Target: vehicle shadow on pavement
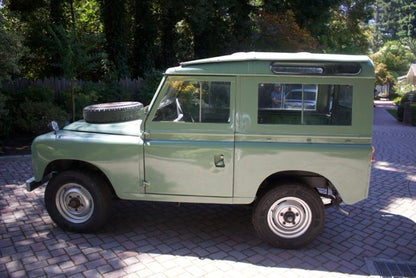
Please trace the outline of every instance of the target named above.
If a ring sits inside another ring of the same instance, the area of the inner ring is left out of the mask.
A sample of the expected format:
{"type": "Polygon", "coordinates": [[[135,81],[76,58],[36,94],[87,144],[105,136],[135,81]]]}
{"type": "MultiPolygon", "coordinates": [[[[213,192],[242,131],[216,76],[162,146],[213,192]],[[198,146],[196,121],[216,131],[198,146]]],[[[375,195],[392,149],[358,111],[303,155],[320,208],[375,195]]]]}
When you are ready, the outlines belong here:
{"type": "MultiPolygon", "coordinates": [[[[334,209],[328,209],[326,226],[322,234],[311,244],[299,250],[284,250],[272,247],[257,238],[250,222],[251,208],[244,206],[208,205],[192,204],[175,204],[119,201],[115,204],[111,220],[99,234],[79,234],[64,232],[57,228],[50,227],[46,242],[64,242],[87,258],[84,265],[88,266],[100,254],[113,270],[122,269],[129,266],[127,262],[132,260],[142,264],[159,263],[162,271],[168,261],[183,263],[185,268],[190,262],[203,260],[213,262],[224,261],[270,268],[290,270],[290,269],[323,271],[346,274],[377,275],[367,268],[366,260],[370,258],[394,258],[398,260],[407,260],[416,249],[414,232],[416,228],[416,224],[411,220],[401,216],[357,206],[352,208],[350,216],[344,216],[334,209]]],[[[102,262],[95,262],[99,268],[102,262]]],[[[74,256],[80,256],[75,251],[74,256]]]]}
{"type": "MultiPolygon", "coordinates": [[[[163,272],[173,264],[181,264],[184,269],[193,264],[227,262],[264,267],[276,270],[312,270],[348,274],[376,275],[378,273],[370,273],[366,265],[366,259],[376,257],[401,259],[406,260],[416,249],[414,233],[416,226],[414,222],[402,216],[354,206],[349,217],[342,215],[334,209],[327,210],[327,221],[323,233],[311,244],[301,250],[285,250],[274,248],[264,243],[256,237],[250,222],[250,208],[245,206],[182,204],[120,201],[116,201],[110,220],[101,232],[96,234],[80,234],[63,231],[55,226],[42,207],[42,189],[37,191],[28,202],[21,202],[21,207],[14,209],[14,221],[2,218],[1,264],[9,257],[13,261],[7,263],[1,268],[9,270],[20,267],[30,274],[42,272],[52,276],[64,273],[68,275],[87,272],[93,269],[103,274],[134,268],[138,273],[149,265],[158,265],[159,271],[163,272]]],[[[17,185],[12,191],[18,192],[17,185]]]]}

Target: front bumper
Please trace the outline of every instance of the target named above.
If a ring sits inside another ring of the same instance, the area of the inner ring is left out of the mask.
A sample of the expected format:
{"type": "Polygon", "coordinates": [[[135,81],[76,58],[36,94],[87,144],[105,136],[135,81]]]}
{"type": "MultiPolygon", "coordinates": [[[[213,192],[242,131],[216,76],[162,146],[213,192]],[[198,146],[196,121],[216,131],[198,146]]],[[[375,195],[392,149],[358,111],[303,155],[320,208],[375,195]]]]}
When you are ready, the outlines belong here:
{"type": "Polygon", "coordinates": [[[41,181],[36,181],[34,177],[32,177],[25,182],[26,190],[30,192],[37,188],[41,186],[45,183],[49,181],[52,176],[52,173],[44,177],[43,178],[41,181]]]}
{"type": "Polygon", "coordinates": [[[29,178],[31,179],[26,180],[25,184],[26,186],[26,190],[30,192],[31,191],[42,185],[41,182],[37,182],[34,177],[29,178]]]}

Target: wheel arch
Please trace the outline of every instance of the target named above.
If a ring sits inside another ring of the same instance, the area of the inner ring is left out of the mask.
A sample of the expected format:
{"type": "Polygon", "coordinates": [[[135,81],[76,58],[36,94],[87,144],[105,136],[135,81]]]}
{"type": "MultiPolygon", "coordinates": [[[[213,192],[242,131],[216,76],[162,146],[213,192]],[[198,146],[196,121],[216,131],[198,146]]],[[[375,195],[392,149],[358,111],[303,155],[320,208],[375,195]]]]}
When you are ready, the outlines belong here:
{"type": "Polygon", "coordinates": [[[256,200],[262,196],[269,191],[274,188],[280,186],[290,183],[296,183],[317,190],[320,195],[329,198],[334,201],[338,199],[341,203],[340,197],[334,185],[325,177],[317,173],[307,171],[293,170],[288,171],[283,171],[274,173],[265,178],[261,183],[256,193],[256,200]],[[326,193],[322,193],[325,189],[326,193]]]}
{"type": "Polygon", "coordinates": [[[74,170],[84,172],[89,172],[99,177],[104,181],[105,185],[109,188],[113,196],[117,196],[110,181],[103,171],[96,166],[90,163],[84,161],[78,160],[62,159],[58,159],[60,160],[55,160],[49,163],[45,169],[43,177],[45,177],[49,175],[52,176],[58,173],[69,170],[74,170]]]}

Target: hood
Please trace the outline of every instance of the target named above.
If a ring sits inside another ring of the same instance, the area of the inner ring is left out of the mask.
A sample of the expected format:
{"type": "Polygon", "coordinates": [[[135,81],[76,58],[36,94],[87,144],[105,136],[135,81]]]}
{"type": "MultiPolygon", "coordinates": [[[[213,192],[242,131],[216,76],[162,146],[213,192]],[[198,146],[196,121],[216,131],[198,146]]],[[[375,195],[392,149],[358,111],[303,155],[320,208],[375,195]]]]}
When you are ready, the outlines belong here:
{"type": "Polygon", "coordinates": [[[142,120],[138,118],[138,120],[122,122],[110,123],[88,123],[83,120],[78,121],[70,124],[64,127],[64,130],[80,132],[98,133],[105,134],[127,135],[132,136],[141,136],[141,126],[142,120]]]}

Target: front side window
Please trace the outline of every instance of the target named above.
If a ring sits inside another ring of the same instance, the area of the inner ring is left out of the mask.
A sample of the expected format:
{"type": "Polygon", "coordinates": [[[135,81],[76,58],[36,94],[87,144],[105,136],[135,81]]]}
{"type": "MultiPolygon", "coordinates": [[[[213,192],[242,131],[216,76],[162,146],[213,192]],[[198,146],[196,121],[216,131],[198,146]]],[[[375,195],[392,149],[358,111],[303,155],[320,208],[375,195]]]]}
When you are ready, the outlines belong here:
{"type": "Polygon", "coordinates": [[[352,86],[348,85],[312,84],[300,84],[260,83],[258,86],[258,124],[286,124],[309,125],[351,125],[352,117],[352,86]]]}
{"type": "Polygon", "coordinates": [[[231,82],[215,81],[203,81],[191,80],[187,81],[181,80],[168,80],[163,87],[164,95],[152,121],[190,122],[195,123],[228,123],[230,120],[230,94],[231,82]]]}

